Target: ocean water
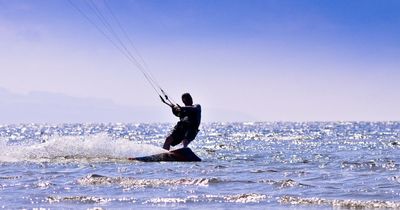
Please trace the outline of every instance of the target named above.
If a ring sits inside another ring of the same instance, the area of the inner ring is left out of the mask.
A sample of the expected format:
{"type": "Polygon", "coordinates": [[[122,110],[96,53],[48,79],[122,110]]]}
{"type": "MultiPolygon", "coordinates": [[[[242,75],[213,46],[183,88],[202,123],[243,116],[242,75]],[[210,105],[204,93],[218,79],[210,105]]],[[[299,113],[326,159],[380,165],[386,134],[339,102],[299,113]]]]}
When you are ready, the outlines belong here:
{"type": "Polygon", "coordinates": [[[146,163],[128,160],[127,158],[156,154],[165,151],[160,148],[172,124],[68,124],[54,125],[36,124],[0,125],[0,208],[9,209],[170,209],[238,209],[242,208],[253,209],[289,208],[294,209],[317,209],[400,208],[400,122],[310,122],[306,123],[286,122],[275,123],[213,123],[203,124],[197,139],[189,146],[204,161],[193,163],[167,162],[146,163]]]}

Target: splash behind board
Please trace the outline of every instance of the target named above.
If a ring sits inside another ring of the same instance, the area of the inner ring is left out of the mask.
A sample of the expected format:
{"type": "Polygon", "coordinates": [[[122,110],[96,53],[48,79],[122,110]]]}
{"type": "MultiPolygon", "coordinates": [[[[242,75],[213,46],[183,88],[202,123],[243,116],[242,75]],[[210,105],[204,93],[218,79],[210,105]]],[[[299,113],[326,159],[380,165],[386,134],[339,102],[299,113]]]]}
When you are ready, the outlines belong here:
{"type": "Polygon", "coordinates": [[[145,162],[159,162],[163,161],[174,162],[198,162],[202,160],[195,154],[193,152],[190,148],[182,148],[168,152],[149,156],[133,158],[129,158],[129,160],[133,160],[145,162]]]}

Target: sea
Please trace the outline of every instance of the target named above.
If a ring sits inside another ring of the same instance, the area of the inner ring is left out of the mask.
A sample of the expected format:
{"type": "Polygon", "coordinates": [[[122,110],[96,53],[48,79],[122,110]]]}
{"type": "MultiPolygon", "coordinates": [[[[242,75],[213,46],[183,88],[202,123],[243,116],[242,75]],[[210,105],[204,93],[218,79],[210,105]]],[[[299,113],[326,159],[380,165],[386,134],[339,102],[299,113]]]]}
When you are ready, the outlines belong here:
{"type": "MultiPolygon", "coordinates": [[[[174,125],[170,123],[106,124],[24,124],[0,125],[0,208],[5,209],[267,209],[400,209],[400,122],[222,122],[220,123],[203,123],[197,138],[188,146],[203,160],[199,162],[145,162],[131,161],[127,158],[145,156],[165,152],[161,147],[167,134],[174,125]]],[[[174,149],[182,147],[178,145],[174,149]]]]}

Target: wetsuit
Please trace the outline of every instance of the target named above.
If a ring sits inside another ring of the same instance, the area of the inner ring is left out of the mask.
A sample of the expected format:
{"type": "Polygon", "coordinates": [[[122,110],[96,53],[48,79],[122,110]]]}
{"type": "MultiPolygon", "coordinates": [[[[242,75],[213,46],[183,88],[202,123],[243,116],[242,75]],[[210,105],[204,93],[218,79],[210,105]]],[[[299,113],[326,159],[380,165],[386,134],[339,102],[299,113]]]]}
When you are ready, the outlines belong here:
{"type": "Polygon", "coordinates": [[[174,115],[180,118],[180,120],[174,128],[171,134],[169,135],[173,137],[173,141],[170,145],[175,146],[178,144],[182,142],[182,140],[186,139],[190,142],[195,139],[196,136],[199,130],[198,130],[201,120],[201,106],[197,104],[190,106],[180,107],[180,111],[174,108],[172,110],[174,115]]]}

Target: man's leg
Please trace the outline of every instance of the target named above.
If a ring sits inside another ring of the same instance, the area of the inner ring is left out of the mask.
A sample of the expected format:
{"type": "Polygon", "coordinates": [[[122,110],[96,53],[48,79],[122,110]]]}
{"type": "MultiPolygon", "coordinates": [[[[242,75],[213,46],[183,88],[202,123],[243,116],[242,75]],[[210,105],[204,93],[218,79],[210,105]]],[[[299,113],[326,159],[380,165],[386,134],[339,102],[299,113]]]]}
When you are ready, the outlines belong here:
{"type": "Polygon", "coordinates": [[[172,143],[174,139],[173,138],[172,136],[168,136],[165,141],[163,147],[164,149],[169,150],[170,150],[171,143],[172,143]]]}
{"type": "Polygon", "coordinates": [[[186,148],[190,142],[191,141],[189,141],[186,139],[185,139],[181,142],[183,143],[183,147],[186,148]]]}
{"type": "Polygon", "coordinates": [[[182,139],[183,147],[186,148],[191,141],[194,140],[198,132],[198,130],[196,131],[191,130],[187,130],[185,134],[185,136],[183,140],[182,139]]]}
{"type": "Polygon", "coordinates": [[[163,148],[167,150],[170,150],[170,147],[172,143],[173,143],[175,139],[179,139],[181,135],[181,127],[182,127],[179,121],[174,127],[171,133],[166,139],[164,143],[163,148]]]}

